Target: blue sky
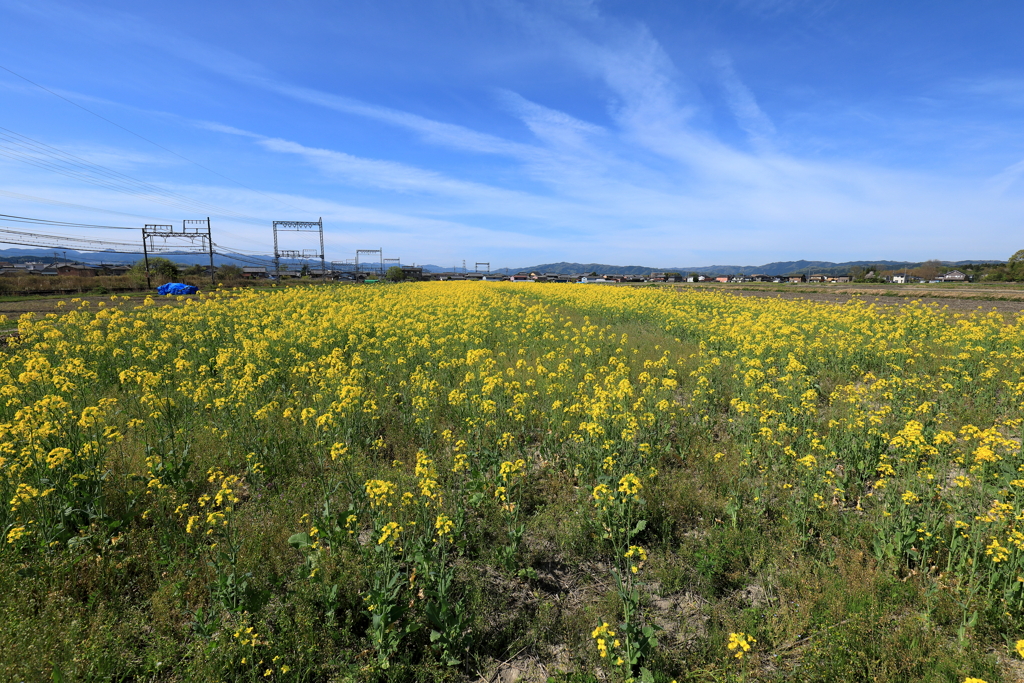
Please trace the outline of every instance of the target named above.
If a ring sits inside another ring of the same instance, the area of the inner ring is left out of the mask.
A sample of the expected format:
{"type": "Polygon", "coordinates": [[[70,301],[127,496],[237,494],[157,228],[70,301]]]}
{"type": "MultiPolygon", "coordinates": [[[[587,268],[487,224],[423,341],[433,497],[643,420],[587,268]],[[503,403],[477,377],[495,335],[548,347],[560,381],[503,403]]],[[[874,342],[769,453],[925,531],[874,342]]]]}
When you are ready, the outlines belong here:
{"type": "MultiPolygon", "coordinates": [[[[1024,6],[1013,2],[815,2],[795,0],[460,2],[455,0],[219,3],[59,2],[0,0],[0,64],[203,166],[196,166],[0,70],[0,127],[210,206],[217,243],[254,251],[271,250],[271,220],[325,219],[328,259],[350,258],[356,248],[384,248],[386,258],[445,265],[489,261],[495,267],[563,261],[676,266],[809,260],[1005,258],[1024,245],[1024,51],[1019,48],[1024,6]]],[[[0,155],[0,213],[129,226],[205,215],[89,184],[0,155]]],[[[294,241],[282,248],[314,247],[294,241]]]]}

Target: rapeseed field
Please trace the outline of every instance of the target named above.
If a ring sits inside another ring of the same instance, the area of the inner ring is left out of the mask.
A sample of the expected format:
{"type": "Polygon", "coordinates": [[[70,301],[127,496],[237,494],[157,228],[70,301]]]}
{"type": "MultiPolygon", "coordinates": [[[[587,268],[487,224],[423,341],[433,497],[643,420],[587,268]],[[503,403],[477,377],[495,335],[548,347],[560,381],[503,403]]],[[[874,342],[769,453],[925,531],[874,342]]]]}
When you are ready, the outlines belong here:
{"type": "Polygon", "coordinates": [[[19,333],[0,361],[0,680],[305,681],[503,680],[608,681],[1013,681],[1024,677],[1024,459],[1024,320],[981,310],[965,315],[926,305],[831,304],[646,288],[446,282],[214,292],[162,307],[114,296],[97,306],[72,298],[60,314],[18,320],[19,333]]]}

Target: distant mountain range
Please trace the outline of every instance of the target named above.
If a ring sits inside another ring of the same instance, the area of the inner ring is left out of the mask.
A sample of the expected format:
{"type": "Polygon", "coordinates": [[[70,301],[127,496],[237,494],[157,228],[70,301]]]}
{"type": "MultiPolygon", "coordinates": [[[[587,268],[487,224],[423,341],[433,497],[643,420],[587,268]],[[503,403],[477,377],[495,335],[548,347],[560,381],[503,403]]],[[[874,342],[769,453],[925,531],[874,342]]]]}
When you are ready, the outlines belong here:
{"type": "MultiPolygon", "coordinates": [[[[528,267],[493,269],[497,273],[537,272],[570,274],[596,272],[600,274],[633,275],[648,274],[653,271],[679,272],[684,275],[695,273],[705,275],[763,274],[773,276],[795,274],[824,274],[828,275],[847,274],[852,267],[874,267],[886,270],[920,267],[924,262],[891,261],[887,260],[837,262],[800,260],[754,265],[675,266],[620,266],[608,264],[559,262],[542,264],[528,267]]],[[[82,252],[71,250],[50,250],[38,248],[11,248],[0,250],[0,259],[23,261],[27,259],[49,261],[64,259],[88,263],[131,264],[143,258],[142,253],[130,254],[107,252],[82,252]]],[[[227,254],[214,254],[214,264],[264,265],[273,261],[271,256],[254,256],[227,254]]],[[[167,256],[178,263],[206,264],[210,258],[204,254],[180,254],[167,256]]],[[[953,267],[981,263],[1002,264],[1003,259],[983,260],[943,261],[943,265],[953,267]]],[[[452,268],[425,263],[422,267],[426,272],[447,272],[452,268]]],[[[281,259],[281,263],[294,264],[311,262],[293,259],[281,259]]]]}
{"type": "MultiPolygon", "coordinates": [[[[24,262],[37,260],[46,262],[63,261],[80,262],[94,264],[132,264],[143,259],[143,253],[81,252],[73,250],[32,248],[10,248],[0,250],[0,260],[24,262]]],[[[273,256],[252,256],[214,253],[214,261],[216,265],[230,264],[241,265],[264,265],[273,261],[273,256]]],[[[150,258],[157,257],[168,258],[176,263],[189,264],[209,264],[209,255],[201,253],[171,255],[151,254],[150,258]]],[[[281,263],[305,263],[306,261],[282,258],[281,263]]]]}
{"type": "MultiPolygon", "coordinates": [[[[885,260],[840,262],[798,260],[800,261],[776,262],[756,266],[718,265],[695,267],[668,266],[664,267],[627,266],[593,263],[577,263],[563,262],[542,264],[523,268],[498,269],[493,272],[527,272],[578,273],[596,272],[600,274],[633,275],[648,274],[653,271],[678,272],[684,275],[695,273],[706,275],[761,274],[773,276],[795,274],[844,274],[854,267],[874,267],[886,270],[920,267],[924,262],[889,261],[885,260]]],[[[984,260],[942,261],[943,265],[953,267],[981,263],[1002,264],[1004,260],[984,260]]],[[[428,264],[421,267],[427,272],[446,272],[449,268],[428,264]]]]}

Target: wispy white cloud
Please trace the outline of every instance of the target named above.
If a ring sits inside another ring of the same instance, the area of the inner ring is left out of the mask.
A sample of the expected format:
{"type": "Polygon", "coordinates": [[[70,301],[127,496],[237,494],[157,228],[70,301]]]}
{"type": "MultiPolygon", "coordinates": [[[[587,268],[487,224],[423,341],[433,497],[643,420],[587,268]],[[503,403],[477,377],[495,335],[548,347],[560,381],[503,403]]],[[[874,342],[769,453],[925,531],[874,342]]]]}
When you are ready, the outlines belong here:
{"type": "Polygon", "coordinates": [[[529,146],[512,142],[490,134],[476,131],[459,125],[437,121],[415,114],[375,105],[307,88],[290,85],[266,78],[256,78],[240,74],[234,74],[249,83],[297,100],[325,107],[341,113],[359,116],[383,122],[418,133],[425,142],[478,153],[499,154],[517,157],[529,157],[537,151],[529,146]]]}
{"type": "Polygon", "coordinates": [[[343,152],[321,148],[308,147],[299,143],[278,138],[261,138],[258,143],[269,151],[299,155],[328,174],[343,178],[346,183],[358,186],[368,186],[400,192],[414,192],[444,195],[450,198],[478,197],[483,194],[494,196],[499,191],[484,185],[454,179],[437,172],[418,168],[397,162],[359,157],[343,152]]]}
{"type": "MultiPolygon", "coordinates": [[[[337,150],[307,146],[294,141],[264,136],[233,127],[198,121],[199,126],[209,130],[241,136],[255,140],[262,148],[272,152],[297,156],[332,178],[352,187],[363,187],[416,195],[441,198],[446,202],[444,210],[452,215],[469,214],[514,216],[558,222],[560,216],[570,217],[578,213],[579,207],[563,200],[543,197],[520,191],[454,178],[439,172],[393,161],[361,157],[337,150]]],[[[421,210],[430,210],[424,204],[421,210]]]]}
{"type": "Polygon", "coordinates": [[[737,75],[730,57],[725,52],[719,52],[713,55],[712,61],[718,70],[728,103],[739,125],[750,137],[752,143],[758,148],[769,149],[776,134],[775,128],[772,122],[759,106],[753,94],[737,75]]]}
{"type": "MultiPolygon", "coordinates": [[[[562,61],[557,66],[594,82],[595,95],[609,103],[601,125],[506,89],[497,89],[500,110],[519,119],[534,136],[523,143],[494,133],[287,82],[260,65],[219,48],[199,45],[181,36],[168,35],[128,15],[76,12],[85,21],[102,24],[105,35],[130,30],[132,39],[158,46],[216,76],[347,117],[370,119],[413,134],[424,145],[486,158],[501,170],[479,177],[450,164],[443,173],[421,157],[368,158],[337,148],[253,132],[225,123],[195,123],[208,132],[243,137],[264,153],[299,158],[322,176],[318,197],[269,193],[294,201],[359,230],[330,237],[339,248],[365,240],[401,240],[427,253],[450,253],[437,244],[468,240],[492,248],[549,250],[552,258],[651,260],[654,255],[672,254],[670,265],[683,265],[711,252],[779,254],[807,249],[822,257],[845,255],[914,257],[928,244],[966,244],[956,236],[972,226],[972,249],[998,248],[1021,203],[1013,196],[1000,196],[1024,174],[1024,162],[1011,166],[989,181],[832,159],[794,154],[725,53],[709,53],[732,115],[753,144],[730,145],[717,136],[700,114],[710,106],[646,25],[607,17],[596,2],[564,2],[552,7],[505,0],[497,4],[504,18],[520,23],[529,39],[552,46],[562,61]],[[360,203],[330,200],[337,188],[368,190],[360,203]]],[[[191,191],[259,210],[268,201],[240,191],[194,187],[191,191]]],[[[793,2],[759,2],[757,12],[796,11],[803,6],[793,2]]],[[[984,85],[1008,97],[1013,83],[984,85]]],[[[495,93],[489,83],[480,92],[495,93]]]]}
{"type": "Polygon", "coordinates": [[[996,102],[1014,107],[1024,106],[1024,79],[1005,77],[989,77],[977,79],[958,79],[948,84],[945,91],[940,94],[984,100],[990,102],[996,102]]]}
{"type": "Polygon", "coordinates": [[[1009,166],[989,180],[989,184],[996,194],[1003,194],[1013,186],[1019,182],[1024,174],[1024,160],[1023,160],[1009,166]]]}
{"type": "Polygon", "coordinates": [[[512,91],[503,89],[498,91],[500,98],[510,110],[524,122],[539,140],[556,148],[585,149],[592,138],[606,135],[607,131],[599,126],[576,118],[568,114],[533,102],[512,91]]]}
{"type": "Polygon", "coordinates": [[[825,14],[838,4],[837,0],[733,0],[732,4],[742,10],[761,17],[775,17],[785,14],[798,13],[813,16],[825,14]]]}

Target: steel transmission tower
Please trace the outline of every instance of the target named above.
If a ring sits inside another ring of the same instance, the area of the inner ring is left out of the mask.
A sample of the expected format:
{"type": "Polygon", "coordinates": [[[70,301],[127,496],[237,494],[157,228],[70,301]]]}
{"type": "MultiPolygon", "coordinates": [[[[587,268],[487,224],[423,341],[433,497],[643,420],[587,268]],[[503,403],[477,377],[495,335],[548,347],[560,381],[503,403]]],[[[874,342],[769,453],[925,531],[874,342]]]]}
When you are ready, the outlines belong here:
{"type": "Polygon", "coordinates": [[[279,249],[278,232],[319,232],[319,254],[311,254],[311,256],[318,256],[321,262],[321,268],[322,278],[327,279],[327,273],[325,257],[322,217],[315,222],[309,221],[273,221],[275,277],[279,277],[280,269],[280,258],[299,253],[304,256],[308,250],[298,252],[291,250],[285,252],[279,249]]]}
{"type": "Polygon", "coordinates": [[[156,252],[161,249],[156,244],[157,239],[163,240],[163,248],[167,247],[169,241],[174,241],[179,243],[186,242],[194,246],[198,243],[201,250],[193,253],[208,253],[209,257],[211,284],[216,285],[216,275],[214,265],[211,224],[209,217],[207,219],[183,220],[181,230],[176,230],[174,225],[165,225],[147,224],[142,230],[143,249],[147,281],[147,287],[151,287],[148,256],[151,251],[156,252]]]}

